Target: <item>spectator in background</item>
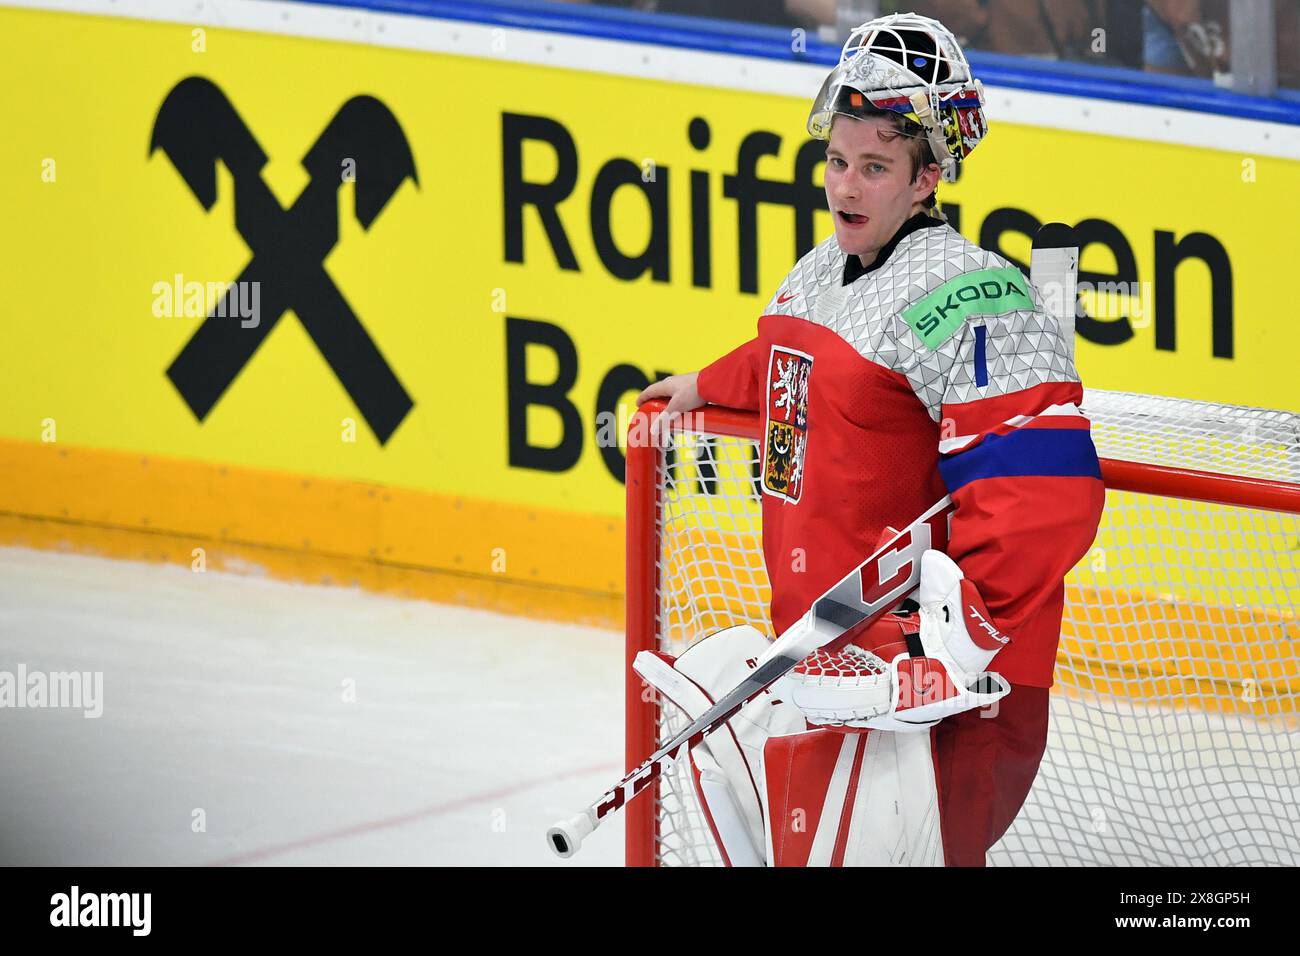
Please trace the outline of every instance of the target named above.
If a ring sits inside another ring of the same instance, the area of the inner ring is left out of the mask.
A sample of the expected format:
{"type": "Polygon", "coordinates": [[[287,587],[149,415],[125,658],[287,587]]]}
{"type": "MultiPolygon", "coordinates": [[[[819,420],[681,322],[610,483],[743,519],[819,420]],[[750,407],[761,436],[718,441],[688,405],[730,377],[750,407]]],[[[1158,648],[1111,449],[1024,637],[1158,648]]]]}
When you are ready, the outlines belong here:
{"type": "MultiPolygon", "coordinates": [[[[988,52],[1116,65],[1178,75],[1211,78],[1230,69],[1228,0],[943,0],[857,0],[864,8],[853,21],[896,12],[913,12],[943,21],[963,45],[988,52]],[[1105,30],[1102,43],[1097,43],[1099,29],[1105,30]]],[[[833,32],[837,21],[837,0],[566,0],[575,2],[789,27],[796,26],[833,32]]],[[[1300,89],[1300,0],[1277,0],[1278,85],[1300,89]]]]}
{"type": "Polygon", "coordinates": [[[1143,48],[1146,71],[1212,79],[1216,73],[1225,73],[1229,70],[1228,0],[1147,0],[1143,10],[1143,48]]]}
{"type": "Polygon", "coordinates": [[[1279,86],[1294,90],[1300,88],[1300,0],[1279,0],[1276,11],[1277,55],[1277,77],[1279,86]]]}
{"type": "Polygon", "coordinates": [[[601,5],[623,7],[649,12],[680,14],[772,25],[815,28],[824,24],[834,24],[836,16],[836,0],[594,0],[601,5]]]}
{"type": "Polygon", "coordinates": [[[903,1],[887,5],[937,19],[949,27],[962,45],[992,52],[1058,59],[1089,59],[1093,31],[1101,23],[1100,4],[1086,0],[917,0],[913,2],[903,1]]]}
{"type": "Polygon", "coordinates": [[[1100,17],[1098,25],[1105,29],[1105,49],[1089,58],[1111,65],[1141,70],[1144,66],[1142,21],[1144,4],[1133,0],[1097,0],[1096,7],[1100,17]]]}

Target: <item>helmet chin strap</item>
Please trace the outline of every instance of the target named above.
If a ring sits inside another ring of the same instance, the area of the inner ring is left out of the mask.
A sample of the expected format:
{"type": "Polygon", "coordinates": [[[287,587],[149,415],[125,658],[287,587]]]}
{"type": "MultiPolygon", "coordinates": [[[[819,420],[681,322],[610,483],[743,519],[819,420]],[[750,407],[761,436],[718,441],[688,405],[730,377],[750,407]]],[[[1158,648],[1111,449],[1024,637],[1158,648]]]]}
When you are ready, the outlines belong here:
{"type": "Polygon", "coordinates": [[[937,202],[935,206],[931,208],[926,207],[921,203],[914,204],[913,214],[922,213],[947,224],[948,220],[942,209],[937,202]]]}

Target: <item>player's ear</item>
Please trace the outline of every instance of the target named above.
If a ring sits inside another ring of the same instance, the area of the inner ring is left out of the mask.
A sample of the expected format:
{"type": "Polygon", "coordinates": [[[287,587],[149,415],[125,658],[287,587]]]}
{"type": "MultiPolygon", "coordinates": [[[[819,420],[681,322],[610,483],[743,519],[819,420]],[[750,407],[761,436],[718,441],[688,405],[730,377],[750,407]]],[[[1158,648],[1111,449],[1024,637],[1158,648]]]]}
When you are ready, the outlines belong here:
{"type": "Polygon", "coordinates": [[[915,193],[915,201],[922,201],[934,192],[941,177],[941,170],[937,163],[930,163],[921,170],[916,178],[915,193]]]}

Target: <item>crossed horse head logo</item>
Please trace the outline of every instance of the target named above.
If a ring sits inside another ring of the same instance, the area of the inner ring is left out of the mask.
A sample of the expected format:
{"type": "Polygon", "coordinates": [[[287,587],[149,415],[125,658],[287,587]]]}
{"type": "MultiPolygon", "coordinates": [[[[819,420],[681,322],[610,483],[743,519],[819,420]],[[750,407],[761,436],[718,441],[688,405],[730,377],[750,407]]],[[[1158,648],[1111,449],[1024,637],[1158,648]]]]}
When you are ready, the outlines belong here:
{"type": "Polygon", "coordinates": [[[261,291],[262,321],[250,328],[223,318],[238,313],[238,300],[215,307],[166,371],[169,378],[199,421],[203,421],[287,309],[291,308],[379,441],[385,444],[414,404],[322,263],[339,240],[337,194],[349,161],[355,170],[355,216],[367,231],[407,177],[419,186],[411,150],[399,123],[383,103],[371,96],[354,96],[339,109],[302,159],[310,181],[288,208],[282,207],[260,175],[268,157],[222,91],[208,79],[190,76],[172,88],[158,111],[151,136],[150,155],[161,148],[206,212],[217,202],[216,162],[227,166],[234,181],[235,227],[253,253],[226,297],[256,281],[261,291]]]}

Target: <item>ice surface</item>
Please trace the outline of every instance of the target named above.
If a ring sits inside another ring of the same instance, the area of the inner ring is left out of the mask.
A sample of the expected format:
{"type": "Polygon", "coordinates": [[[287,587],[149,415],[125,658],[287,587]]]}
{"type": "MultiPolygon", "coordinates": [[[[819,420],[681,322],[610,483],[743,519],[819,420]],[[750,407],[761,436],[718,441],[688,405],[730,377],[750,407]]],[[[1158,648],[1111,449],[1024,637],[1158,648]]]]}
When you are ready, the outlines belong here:
{"type": "Polygon", "coordinates": [[[586,806],[622,774],[622,637],[616,633],[334,588],[49,552],[0,548],[0,672],[103,672],[103,716],[87,719],[81,709],[0,707],[0,863],[53,865],[352,864],[435,865],[621,865],[623,823],[618,815],[590,837],[576,858],[560,862],[545,846],[546,827],[586,806]]]}

